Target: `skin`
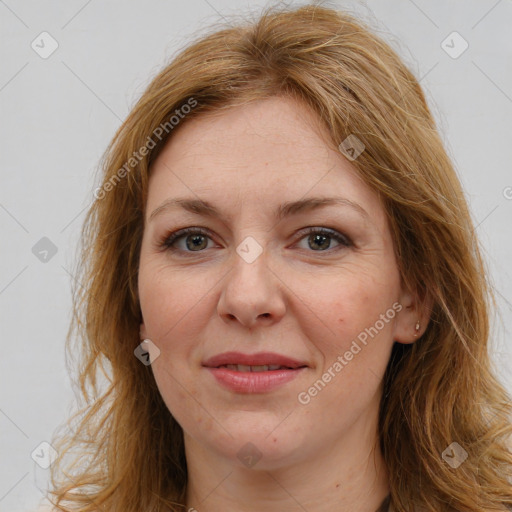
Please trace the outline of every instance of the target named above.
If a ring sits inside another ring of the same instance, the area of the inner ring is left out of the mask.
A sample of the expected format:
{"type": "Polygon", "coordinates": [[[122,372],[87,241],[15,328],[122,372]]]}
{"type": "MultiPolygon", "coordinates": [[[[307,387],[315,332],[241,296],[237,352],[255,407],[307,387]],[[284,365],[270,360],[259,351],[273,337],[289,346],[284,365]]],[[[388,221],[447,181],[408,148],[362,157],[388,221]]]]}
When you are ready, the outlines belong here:
{"type": "Polygon", "coordinates": [[[424,332],[428,319],[416,308],[414,295],[402,288],[383,206],[374,192],[358,178],[349,160],[327,145],[327,133],[310,110],[290,98],[274,97],[185,122],[167,143],[151,170],[139,272],[139,292],[142,314],[141,339],[150,338],[161,352],[151,366],[159,389],[168,408],[183,429],[189,477],[186,506],[204,512],[224,510],[251,511],[349,511],[374,512],[389,492],[388,475],[377,441],[378,408],[382,392],[382,380],[394,342],[411,343],[424,332]],[[276,352],[307,362],[308,368],[295,379],[276,390],[261,394],[241,394],[223,388],[201,364],[209,357],[230,350],[251,354],[262,351],[276,352]],[[335,376],[306,404],[299,403],[298,394],[308,390],[347,350],[359,334],[388,312],[395,302],[403,307],[335,376]],[[316,196],[344,197],[364,208],[367,217],[348,205],[328,206],[277,220],[272,213],[281,203],[316,196]],[[224,219],[205,217],[176,206],[162,211],[150,220],[150,214],[166,200],[184,196],[208,201],[221,210],[224,219]],[[191,234],[176,240],[173,252],[161,246],[170,233],[186,227],[202,227],[210,232],[194,251],[191,234]],[[328,236],[315,244],[314,234],[303,233],[304,227],[331,228],[349,237],[353,244],[347,246],[328,236]],[[235,250],[250,235],[264,251],[250,264],[235,250]],[[252,454],[262,457],[250,468],[236,455],[250,442],[252,454]],[[422,327],[415,336],[415,324],[419,319],[422,327]]]}

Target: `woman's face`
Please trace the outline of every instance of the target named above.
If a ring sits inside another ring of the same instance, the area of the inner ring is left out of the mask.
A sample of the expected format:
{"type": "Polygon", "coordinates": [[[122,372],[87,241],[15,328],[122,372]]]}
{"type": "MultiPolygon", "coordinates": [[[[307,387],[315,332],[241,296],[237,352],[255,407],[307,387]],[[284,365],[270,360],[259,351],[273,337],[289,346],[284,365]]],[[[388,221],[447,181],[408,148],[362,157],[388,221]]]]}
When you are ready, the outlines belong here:
{"type": "Polygon", "coordinates": [[[152,340],[161,352],[151,365],[159,389],[168,408],[183,429],[187,449],[205,450],[241,466],[258,462],[258,468],[272,468],[331,451],[336,443],[344,443],[346,450],[355,449],[358,440],[372,438],[377,421],[382,379],[394,341],[413,342],[416,317],[411,311],[411,297],[402,289],[384,209],[376,194],[357,177],[348,159],[340,152],[328,148],[323,137],[328,137],[309,110],[290,99],[273,98],[230,109],[214,117],[201,117],[185,122],[169,141],[152,167],[139,269],[139,293],[143,319],[141,335],[152,340]],[[192,230],[171,241],[169,235],[185,228],[192,230]],[[311,198],[333,198],[323,205],[311,198]]]}

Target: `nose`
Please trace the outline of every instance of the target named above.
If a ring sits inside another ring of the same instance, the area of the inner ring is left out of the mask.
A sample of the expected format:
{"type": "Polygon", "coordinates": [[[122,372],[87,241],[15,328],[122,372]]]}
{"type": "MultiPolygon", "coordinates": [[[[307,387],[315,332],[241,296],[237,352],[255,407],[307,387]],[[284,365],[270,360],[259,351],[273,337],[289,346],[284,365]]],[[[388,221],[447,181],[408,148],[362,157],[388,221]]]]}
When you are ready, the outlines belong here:
{"type": "Polygon", "coordinates": [[[264,249],[257,259],[249,263],[238,254],[234,254],[234,261],[232,269],[227,273],[222,281],[222,289],[217,308],[219,316],[228,323],[237,321],[242,325],[250,329],[260,325],[272,325],[283,317],[286,309],[283,294],[284,285],[274,271],[269,267],[266,249],[264,249]]]}

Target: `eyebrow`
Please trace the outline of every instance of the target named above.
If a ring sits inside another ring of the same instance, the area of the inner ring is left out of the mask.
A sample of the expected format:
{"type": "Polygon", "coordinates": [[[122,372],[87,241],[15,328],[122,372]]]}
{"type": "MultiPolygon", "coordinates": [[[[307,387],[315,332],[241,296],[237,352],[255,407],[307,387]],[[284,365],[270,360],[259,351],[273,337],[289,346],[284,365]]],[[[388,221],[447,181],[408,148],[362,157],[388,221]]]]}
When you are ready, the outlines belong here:
{"type": "MultiPolygon", "coordinates": [[[[324,207],[340,205],[350,207],[369,220],[369,215],[363,207],[356,203],[346,198],[338,197],[313,197],[290,202],[286,202],[278,206],[274,214],[277,220],[281,220],[287,217],[324,207]]],[[[208,217],[216,217],[225,220],[222,214],[217,208],[207,201],[193,198],[173,198],[165,201],[152,212],[149,218],[150,221],[163,212],[176,207],[180,207],[192,213],[208,217]]]]}

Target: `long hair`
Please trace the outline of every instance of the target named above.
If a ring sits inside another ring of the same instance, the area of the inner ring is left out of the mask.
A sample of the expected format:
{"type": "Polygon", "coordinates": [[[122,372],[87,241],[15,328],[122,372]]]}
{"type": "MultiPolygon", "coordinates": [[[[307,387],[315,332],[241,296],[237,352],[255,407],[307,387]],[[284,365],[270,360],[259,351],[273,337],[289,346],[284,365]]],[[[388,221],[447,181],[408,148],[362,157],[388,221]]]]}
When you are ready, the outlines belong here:
{"type": "Polygon", "coordinates": [[[400,512],[408,512],[417,506],[429,511],[505,511],[512,503],[511,398],[497,378],[489,353],[489,313],[496,307],[473,223],[459,180],[445,149],[419,83],[390,46],[353,15],[318,5],[265,9],[259,17],[201,35],[181,52],[154,78],[115,135],[102,160],[102,180],[83,225],[73,304],[74,314],[68,334],[66,349],[78,356],[78,385],[85,404],[69,421],[64,433],[52,442],[60,454],[52,467],[53,502],[57,510],[125,512],[183,510],[187,476],[182,430],[163,402],[151,371],[134,356],[142,320],[137,291],[138,264],[151,165],[167,140],[188,120],[271,96],[291,97],[308,105],[325,125],[335,149],[351,135],[364,144],[364,150],[352,163],[364,182],[382,198],[389,221],[402,282],[424,303],[432,303],[430,322],[425,333],[414,344],[394,344],[384,378],[379,417],[379,443],[389,472],[392,508],[400,512]],[[449,462],[455,452],[467,456],[459,466],[449,462]]]}

